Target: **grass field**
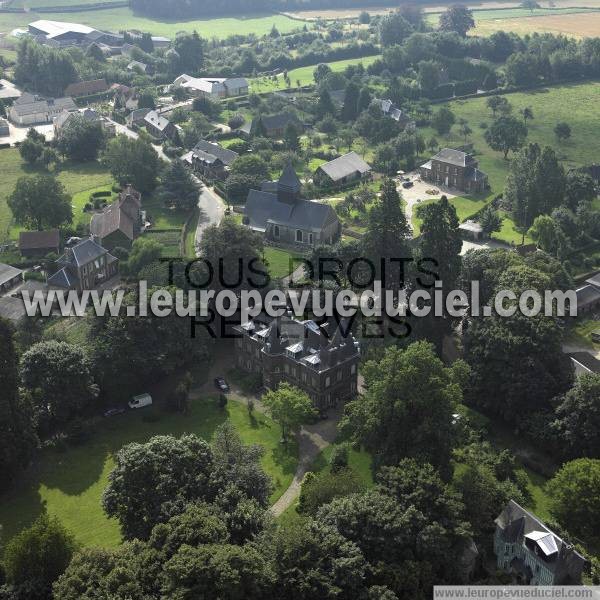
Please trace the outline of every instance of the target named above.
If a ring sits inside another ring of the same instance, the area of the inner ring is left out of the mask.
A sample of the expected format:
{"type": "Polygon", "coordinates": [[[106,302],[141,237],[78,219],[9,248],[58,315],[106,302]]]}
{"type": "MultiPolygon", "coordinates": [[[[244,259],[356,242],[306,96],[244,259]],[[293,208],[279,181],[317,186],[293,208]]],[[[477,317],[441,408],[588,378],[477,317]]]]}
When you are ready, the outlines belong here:
{"type": "Polygon", "coordinates": [[[128,7],[102,10],[61,13],[37,13],[33,11],[19,14],[7,13],[0,15],[0,32],[6,32],[18,27],[23,27],[37,19],[64,21],[84,24],[103,30],[117,32],[126,29],[136,29],[156,35],[174,38],[178,32],[189,32],[196,31],[204,38],[225,38],[231,35],[240,34],[244,35],[252,33],[261,36],[269,33],[274,24],[281,33],[287,33],[302,27],[302,23],[285,16],[276,14],[256,14],[245,16],[241,15],[235,18],[195,19],[183,21],[171,21],[157,20],[136,15],[128,7]]]}
{"type": "MultiPolygon", "coordinates": [[[[513,107],[513,113],[518,117],[519,110],[527,106],[532,108],[535,118],[528,122],[528,141],[553,147],[566,169],[589,164],[600,154],[600,121],[588,118],[590,107],[600,103],[600,81],[540,89],[505,95],[513,107]],[[555,124],[560,121],[565,121],[571,126],[572,136],[568,141],[559,143],[553,131],[555,124]]],[[[465,119],[473,131],[468,141],[474,145],[475,154],[482,170],[488,174],[491,190],[488,194],[472,199],[456,198],[451,201],[463,221],[481,208],[496,195],[502,192],[511,160],[504,160],[502,153],[491,150],[484,139],[485,129],[481,125],[489,126],[493,121],[491,113],[486,106],[486,97],[451,102],[447,105],[455,114],[456,120],[465,119]]],[[[456,125],[448,136],[438,136],[430,129],[420,130],[426,140],[435,134],[442,146],[456,147],[465,143],[459,133],[456,125]]],[[[505,216],[502,231],[494,236],[504,241],[520,243],[521,235],[515,230],[512,221],[505,216]]],[[[414,223],[418,231],[418,218],[414,223]]]]}
{"type": "MultiPolygon", "coordinates": [[[[276,90],[287,89],[283,76],[279,76],[274,80],[269,78],[263,77],[252,79],[250,81],[251,90],[255,92],[266,92],[276,90]]],[[[312,84],[314,83],[313,73],[317,65],[309,65],[309,66],[297,68],[289,71],[288,74],[291,81],[292,87],[296,87],[299,80],[301,86],[312,84]]],[[[335,72],[343,71],[347,66],[362,63],[365,68],[376,60],[378,55],[359,58],[330,62],[326,64],[335,72]]]]}
{"type": "MultiPolygon", "coordinates": [[[[73,202],[74,224],[87,217],[82,211],[84,204],[88,201],[90,192],[100,189],[107,189],[113,182],[111,175],[97,162],[89,163],[66,163],[62,164],[56,174],[68,193],[73,196],[73,202]]],[[[1,149],[0,154],[0,242],[16,238],[20,229],[12,223],[12,216],[7,205],[7,198],[12,192],[19,177],[44,172],[30,167],[24,163],[16,149],[1,149]]]]}
{"type": "MultiPolygon", "coordinates": [[[[264,256],[268,264],[268,269],[272,278],[281,278],[290,275],[290,259],[293,259],[294,255],[285,250],[268,246],[264,250],[264,256]]],[[[292,272],[300,264],[294,261],[291,268],[292,272]]]]}
{"type": "Polygon", "coordinates": [[[108,482],[108,475],[114,466],[114,454],[125,444],[136,441],[143,442],[154,435],[195,433],[209,440],[216,427],[227,419],[231,420],[245,443],[257,443],[266,447],[262,461],[263,467],[272,478],[275,488],[270,501],[275,501],[291,482],[297,463],[296,448],[292,445],[287,452],[279,442],[280,428],[267,417],[256,412],[251,419],[245,405],[231,400],[223,412],[217,407],[216,398],[192,400],[190,414],[186,415],[161,412],[156,406],[140,411],[133,411],[101,422],[91,439],[83,445],[60,453],[50,451],[43,453],[25,487],[11,495],[0,498],[0,520],[4,543],[21,529],[29,524],[43,511],[58,518],[74,535],[81,544],[111,547],[120,543],[121,538],[117,522],[106,517],[100,504],[102,492],[108,482]]]}

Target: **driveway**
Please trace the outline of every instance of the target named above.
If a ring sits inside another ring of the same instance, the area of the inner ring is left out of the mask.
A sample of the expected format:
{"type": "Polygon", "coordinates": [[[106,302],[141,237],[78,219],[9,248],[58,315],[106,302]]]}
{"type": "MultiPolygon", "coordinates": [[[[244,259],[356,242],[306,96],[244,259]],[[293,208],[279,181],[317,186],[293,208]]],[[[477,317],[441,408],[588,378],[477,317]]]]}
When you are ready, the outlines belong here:
{"type": "Polygon", "coordinates": [[[9,129],[10,135],[7,137],[0,137],[0,143],[9,143],[13,146],[17,143],[21,142],[26,139],[27,133],[31,127],[43,135],[48,142],[54,139],[54,133],[53,124],[42,124],[30,126],[19,126],[15,125],[11,122],[9,122],[9,129]]]}
{"type": "Polygon", "coordinates": [[[199,213],[198,223],[196,228],[195,241],[196,254],[199,255],[199,249],[202,236],[205,230],[212,225],[219,225],[224,215],[225,210],[225,206],[222,199],[210,188],[203,184],[201,190],[198,203],[199,213]]]}

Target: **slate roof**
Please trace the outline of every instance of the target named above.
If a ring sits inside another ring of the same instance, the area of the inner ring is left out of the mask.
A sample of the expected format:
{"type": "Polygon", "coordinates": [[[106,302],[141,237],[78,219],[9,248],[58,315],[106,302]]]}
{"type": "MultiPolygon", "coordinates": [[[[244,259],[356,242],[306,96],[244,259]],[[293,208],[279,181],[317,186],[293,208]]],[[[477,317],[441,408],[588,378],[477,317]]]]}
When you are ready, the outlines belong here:
{"type": "Polygon", "coordinates": [[[261,122],[263,126],[267,131],[280,129],[284,129],[289,124],[300,125],[300,122],[298,118],[294,113],[287,112],[277,114],[268,116],[266,115],[260,116],[257,120],[256,126],[258,126],[258,122],[261,122]]]}
{"type": "Polygon", "coordinates": [[[584,308],[592,304],[600,302],[600,290],[594,286],[588,284],[576,290],[577,301],[577,305],[579,309],[584,308]]]}
{"type": "Polygon", "coordinates": [[[85,265],[108,253],[107,250],[95,242],[91,239],[87,239],[82,241],[72,248],[71,247],[70,251],[59,258],[58,262],[62,264],[71,264],[80,267],[85,265]]]}
{"type": "Polygon", "coordinates": [[[131,189],[121,193],[119,200],[113,202],[103,209],[102,213],[97,213],[93,215],[90,223],[90,233],[95,237],[102,239],[119,230],[129,239],[133,241],[135,234],[135,218],[126,207],[131,203],[137,211],[141,206],[140,195],[135,190],[131,189]]]}
{"type": "Polygon", "coordinates": [[[299,193],[302,185],[300,180],[291,163],[289,161],[285,166],[279,179],[277,183],[279,188],[283,188],[287,191],[299,193]]]}
{"type": "Polygon", "coordinates": [[[49,287],[58,287],[68,289],[75,286],[78,279],[76,276],[70,276],[68,267],[64,267],[49,277],[47,281],[49,287]]]}
{"type": "Polygon", "coordinates": [[[75,112],[64,111],[54,118],[54,123],[58,129],[62,129],[67,123],[74,115],[79,115],[83,117],[86,121],[93,122],[101,121],[102,117],[99,113],[92,109],[88,108],[82,111],[73,111],[75,112]]]}
{"type": "Polygon", "coordinates": [[[370,165],[363,160],[356,152],[350,152],[342,156],[322,165],[317,169],[323,171],[332,181],[338,181],[354,173],[358,172],[362,175],[371,171],[370,165]]]}
{"type": "Polygon", "coordinates": [[[20,232],[18,245],[20,250],[54,249],[59,247],[60,243],[60,237],[58,229],[52,229],[54,230],[38,231],[24,231],[20,232]]]}
{"type": "Polygon", "coordinates": [[[534,515],[523,508],[511,499],[495,521],[496,525],[500,528],[502,540],[507,543],[522,543],[525,538],[530,539],[539,549],[545,557],[544,566],[559,577],[558,581],[571,575],[580,574],[585,561],[584,557],[571,547],[561,538],[552,531],[534,515]]]}
{"type": "Polygon", "coordinates": [[[58,110],[73,111],[77,110],[77,106],[72,98],[68,97],[53,99],[45,99],[41,97],[30,94],[23,94],[19,99],[14,102],[11,108],[18,116],[25,116],[31,114],[41,113],[58,110]]]}
{"type": "Polygon", "coordinates": [[[64,92],[66,96],[86,96],[104,92],[108,90],[109,88],[105,79],[97,79],[95,80],[83,81],[70,84],[66,87],[64,92]]]}
{"type": "Polygon", "coordinates": [[[249,227],[255,230],[265,232],[269,223],[288,226],[294,228],[317,231],[323,228],[330,218],[335,218],[335,213],[330,205],[299,199],[292,203],[280,200],[276,194],[264,191],[250,190],[245,207],[245,215],[248,220],[249,227]]]}
{"type": "Polygon", "coordinates": [[[472,157],[466,153],[458,150],[447,148],[443,148],[434,156],[433,156],[431,160],[436,160],[457,166],[465,167],[469,161],[472,157]]]}
{"type": "MultiPolygon", "coordinates": [[[[223,147],[220,144],[211,142],[205,140],[201,140],[193,147],[193,152],[199,155],[201,152],[205,154],[219,159],[224,165],[228,166],[239,156],[238,153],[223,147]]],[[[206,157],[208,162],[214,162],[207,157],[206,157]]]]}
{"type": "Polygon", "coordinates": [[[600,289],[600,272],[599,272],[594,275],[586,280],[585,282],[599,289],[600,289]]]}
{"type": "Polygon", "coordinates": [[[160,115],[154,110],[147,113],[144,118],[145,122],[150,124],[162,132],[168,127],[170,123],[168,119],[160,115]]]}
{"type": "Polygon", "coordinates": [[[23,272],[22,270],[7,264],[0,263],[0,286],[10,281],[16,277],[22,276],[23,272]]]}
{"type": "Polygon", "coordinates": [[[600,374],[600,361],[588,352],[575,352],[569,354],[570,358],[576,362],[580,365],[586,370],[590,372],[600,374]]]}

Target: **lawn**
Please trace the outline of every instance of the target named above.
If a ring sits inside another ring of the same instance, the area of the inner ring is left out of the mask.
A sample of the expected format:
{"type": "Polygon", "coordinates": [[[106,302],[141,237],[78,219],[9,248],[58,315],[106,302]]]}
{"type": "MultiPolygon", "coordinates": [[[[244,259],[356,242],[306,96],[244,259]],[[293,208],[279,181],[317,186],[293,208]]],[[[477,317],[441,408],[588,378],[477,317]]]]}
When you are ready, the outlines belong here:
{"type": "MultiPolygon", "coordinates": [[[[536,142],[543,146],[547,145],[554,148],[565,169],[593,163],[593,157],[600,155],[600,121],[589,118],[589,108],[600,103],[600,81],[538,89],[505,95],[513,107],[513,114],[518,115],[522,108],[531,107],[535,118],[528,122],[528,142],[536,142]],[[553,130],[558,121],[566,121],[572,129],[572,136],[567,142],[558,142],[553,130]]],[[[503,191],[511,159],[504,160],[502,153],[491,150],[484,139],[485,129],[492,124],[492,113],[486,106],[486,97],[453,101],[447,104],[458,120],[465,119],[473,131],[467,142],[474,144],[474,152],[482,170],[488,174],[491,191],[475,201],[463,198],[452,199],[451,203],[455,205],[462,221],[481,208],[484,204],[503,191]]],[[[434,134],[442,146],[456,147],[466,143],[459,133],[456,124],[448,136],[439,136],[429,127],[419,131],[427,140],[434,134]]],[[[507,242],[521,243],[521,236],[514,229],[514,224],[505,216],[502,232],[493,236],[507,242]]]]}
{"type": "MultiPolygon", "coordinates": [[[[253,92],[265,92],[286,89],[286,84],[282,75],[273,79],[265,77],[255,78],[250,80],[250,86],[253,92]]],[[[317,65],[311,65],[294,69],[288,72],[292,87],[296,87],[299,80],[301,86],[309,85],[314,83],[313,73],[317,65]]],[[[343,71],[347,66],[362,63],[365,68],[374,62],[380,56],[378,55],[364,57],[330,62],[326,64],[335,72],[343,71]]]]}
{"type": "Polygon", "coordinates": [[[155,435],[194,433],[209,440],[218,425],[228,419],[235,425],[244,442],[262,444],[266,450],[261,462],[265,470],[272,478],[275,488],[270,501],[275,501],[290,484],[297,464],[297,450],[293,445],[286,451],[280,443],[280,428],[266,416],[256,413],[250,418],[246,406],[231,400],[223,412],[217,407],[216,398],[193,399],[190,413],[186,415],[161,412],[156,406],[139,411],[133,411],[101,422],[88,442],[81,446],[69,449],[63,453],[48,451],[43,453],[22,489],[0,499],[0,523],[3,529],[3,542],[9,539],[21,529],[29,524],[44,510],[60,519],[81,544],[112,547],[120,543],[121,538],[117,522],[106,517],[101,507],[101,495],[114,464],[114,454],[124,445],[131,442],[142,442],[155,435]]]}
{"type": "MultiPolygon", "coordinates": [[[[82,211],[83,205],[88,201],[90,193],[99,189],[108,189],[113,183],[112,177],[105,168],[97,162],[83,163],[72,163],[68,162],[61,165],[55,174],[64,186],[67,193],[73,196],[74,223],[80,222],[85,216],[82,211]]],[[[17,149],[1,149],[0,154],[0,242],[16,238],[20,229],[12,223],[12,216],[7,205],[7,199],[14,189],[16,182],[20,177],[45,172],[30,167],[22,160],[17,149]]]]}
{"type": "Polygon", "coordinates": [[[155,196],[143,197],[143,207],[146,211],[153,228],[158,229],[174,229],[183,227],[189,215],[186,211],[183,211],[165,207],[164,202],[155,196]]]}
{"type": "Polygon", "coordinates": [[[568,339],[572,342],[587,347],[591,350],[600,351],[600,344],[593,342],[591,338],[591,333],[600,329],[600,321],[592,318],[582,317],[572,321],[572,325],[568,331],[568,339]]]}
{"type": "MultiPolygon", "coordinates": [[[[72,195],[73,223],[76,225],[80,223],[89,223],[92,213],[90,212],[84,212],[84,208],[86,204],[91,202],[90,197],[92,193],[103,191],[111,191],[111,184],[108,184],[94,188],[83,190],[72,195]]],[[[108,201],[112,201],[114,199],[115,195],[111,198],[102,198],[108,201]]]]}
{"type": "Polygon", "coordinates": [[[232,35],[245,35],[253,33],[259,36],[268,35],[274,24],[281,34],[301,28],[303,24],[283,15],[258,13],[249,15],[241,15],[235,18],[223,18],[180,20],[158,20],[137,15],[129,8],[112,8],[101,10],[60,13],[39,13],[31,12],[19,14],[2,14],[0,21],[0,31],[9,31],[16,27],[23,27],[37,19],[64,21],[84,24],[103,30],[117,32],[126,29],[135,29],[174,39],[177,33],[197,31],[199,35],[207,39],[216,38],[222,39],[232,35]]]}
{"type": "Polygon", "coordinates": [[[290,261],[295,257],[289,251],[269,246],[264,248],[264,256],[267,262],[269,272],[272,278],[282,278],[291,274],[299,265],[297,261],[292,263],[290,268],[290,261]]]}

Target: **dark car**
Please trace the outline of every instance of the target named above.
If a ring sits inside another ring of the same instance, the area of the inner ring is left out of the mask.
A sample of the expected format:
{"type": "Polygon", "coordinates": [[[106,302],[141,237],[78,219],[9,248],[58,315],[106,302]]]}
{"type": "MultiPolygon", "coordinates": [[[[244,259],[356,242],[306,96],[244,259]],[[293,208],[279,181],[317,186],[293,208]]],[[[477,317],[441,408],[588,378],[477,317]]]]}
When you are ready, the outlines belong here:
{"type": "Polygon", "coordinates": [[[222,392],[227,392],[230,390],[229,386],[225,380],[225,379],[221,377],[218,377],[213,380],[217,389],[218,389],[222,392]]]}
{"type": "Polygon", "coordinates": [[[405,181],[402,185],[403,188],[407,189],[413,187],[413,185],[414,185],[412,181],[405,181]]]}
{"type": "Polygon", "coordinates": [[[125,413],[125,409],[121,407],[113,407],[115,408],[111,408],[104,412],[104,417],[110,417],[118,415],[125,413]]]}

